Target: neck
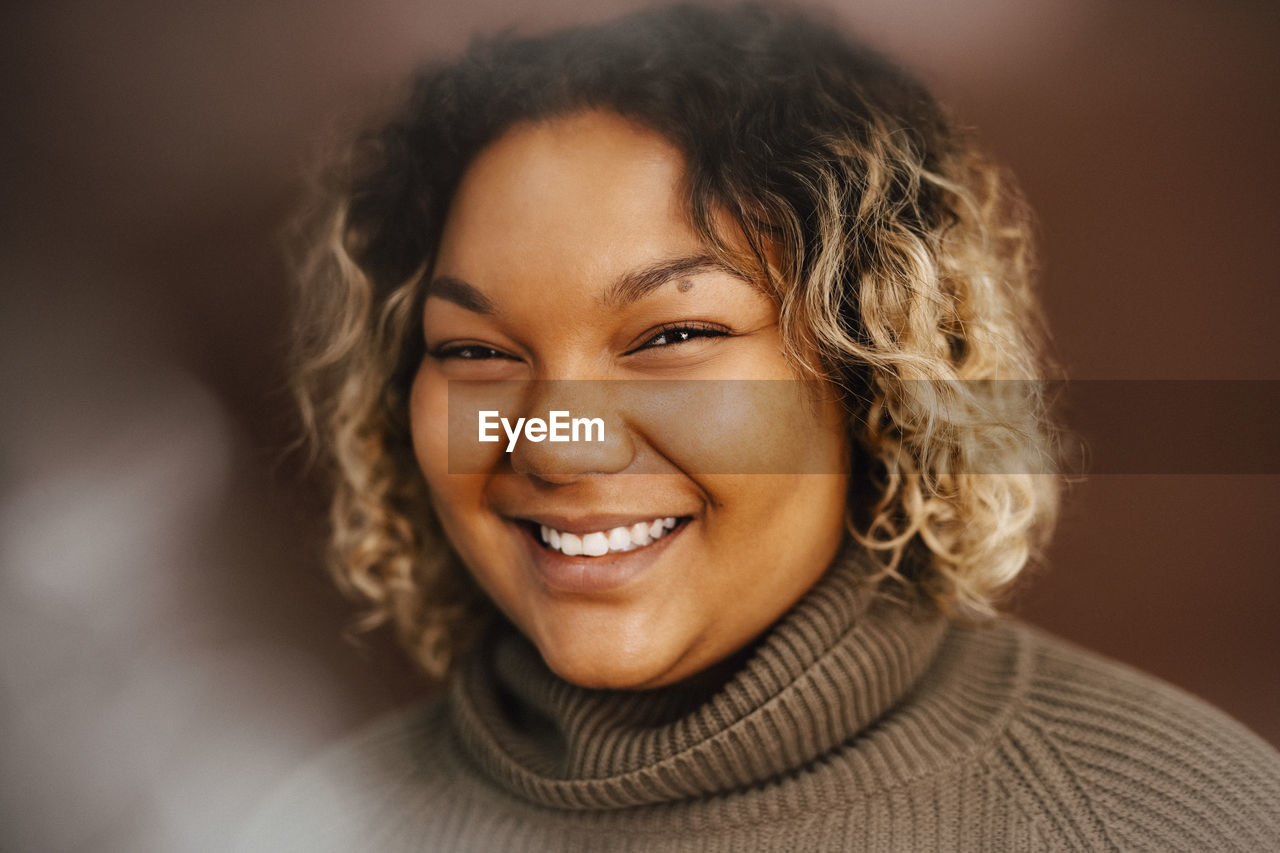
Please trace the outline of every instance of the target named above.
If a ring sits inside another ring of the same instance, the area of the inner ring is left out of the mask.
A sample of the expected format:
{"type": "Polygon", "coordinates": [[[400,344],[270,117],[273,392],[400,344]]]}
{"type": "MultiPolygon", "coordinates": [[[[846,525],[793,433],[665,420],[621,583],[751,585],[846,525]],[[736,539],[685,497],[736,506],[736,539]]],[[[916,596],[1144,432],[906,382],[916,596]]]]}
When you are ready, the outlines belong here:
{"type": "Polygon", "coordinates": [[[708,795],[756,784],[795,770],[857,736],[903,697],[934,657],[945,628],[944,620],[932,610],[917,612],[874,595],[858,552],[842,557],[801,601],[754,644],[691,679],[651,691],[589,690],[562,681],[547,669],[531,644],[509,627],[493,631],[461,671],[451,693],[451,711],[466,747],[495,781],[522,797],[553,807],[612,808],[708,795]]]}

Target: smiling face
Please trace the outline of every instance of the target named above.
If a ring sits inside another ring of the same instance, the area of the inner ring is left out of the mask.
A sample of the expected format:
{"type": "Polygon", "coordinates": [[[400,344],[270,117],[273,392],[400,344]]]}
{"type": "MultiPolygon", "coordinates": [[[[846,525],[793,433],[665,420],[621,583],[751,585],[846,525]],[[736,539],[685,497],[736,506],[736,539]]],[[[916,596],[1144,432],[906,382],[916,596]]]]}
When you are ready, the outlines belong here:
{"type": "MultiPolygon", "coordinates": [[[[586,112],[512,129],[480,154],[467,171],[450,208],[424,305],[425,357],[414,382],[410,404],[414,446],[438,516],[451,543],[487,594],[540,651],[550,668],[566,680],[588,687],[645,688],[669,684],[700,672],[751,643],[812,586],[828,567],[842,540],[848,453],[840,408],[830,393],[812,400],[799,382],[753,384],[793,389],[795,405],[688,405],[653,416],[630,410],[604,388],[643,389],[642,384],[573,383],[609,425],[604,442],[519,442],[508,455],[505,441],[480,446],[486,456],[466,473],[449,473],[449,380],[795,380],[798,376],[783,354],[776,303],[758,284],[718,264],[689,224],[681,200],[682,157],[664,138],[610,113],[586,112]],[[728,446],[768,459],[770,473],[700,473],[733,469],[707,463],[728,446]]],[[[580,409],[559,396],[570,383],[537,383],[537,409],[517,413],[545,417],[548,409],[580,409]]],[[[706,388],[751,387],[753,383],[715,382],[706,388]]]]}

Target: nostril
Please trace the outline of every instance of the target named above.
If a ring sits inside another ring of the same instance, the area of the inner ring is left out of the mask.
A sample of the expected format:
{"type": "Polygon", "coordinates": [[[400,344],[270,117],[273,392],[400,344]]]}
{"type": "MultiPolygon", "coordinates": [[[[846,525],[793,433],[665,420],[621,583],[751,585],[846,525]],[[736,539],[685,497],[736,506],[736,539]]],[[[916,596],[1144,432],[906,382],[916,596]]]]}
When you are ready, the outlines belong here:
{"type": "Polygon", "coordinates": [[[581,475],[567,472],[559,475],[544,468],[536,470],[523,470],[513,462],[513,469],[515,473],[524,475],[532,481],[536,488],[548,490],[571,484],[577,481],[581,475]]]}

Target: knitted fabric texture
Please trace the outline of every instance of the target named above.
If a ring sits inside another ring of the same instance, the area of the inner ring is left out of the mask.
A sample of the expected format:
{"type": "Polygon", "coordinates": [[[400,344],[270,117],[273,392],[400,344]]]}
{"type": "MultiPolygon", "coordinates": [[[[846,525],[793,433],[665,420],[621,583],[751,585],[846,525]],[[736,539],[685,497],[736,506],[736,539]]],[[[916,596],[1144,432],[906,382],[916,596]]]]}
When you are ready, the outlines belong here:
{"type": "Polygon", "coordinates": [[[856,560],[840,561],[728,674],[701,683],[645,692],[586,690],[554,677],[529,643],[510,629],[495,631],[463,670],[445,697],[380,722],[302,770],[261,812],[241,849],[256,851],[649,851],[1140,850],[1165,851],[1280,850],[1280,755],[1233,720],[1172,687],[1011,621],[984,630],[949,625],[936,613],[918,613],[867,593],[856,560]]]}

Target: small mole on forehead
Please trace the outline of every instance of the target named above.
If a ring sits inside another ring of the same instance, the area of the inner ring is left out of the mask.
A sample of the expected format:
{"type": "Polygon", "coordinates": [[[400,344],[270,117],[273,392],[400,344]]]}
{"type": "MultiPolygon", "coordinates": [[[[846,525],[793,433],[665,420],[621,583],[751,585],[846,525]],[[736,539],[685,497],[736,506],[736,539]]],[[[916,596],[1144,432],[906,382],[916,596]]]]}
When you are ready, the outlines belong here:
{"type": "Polygon", "coordinates": [[[686,279],[678,282],[677,287],[678,291],[683,293],[692,290],[693,284],[691,281],[686,279]]]}

